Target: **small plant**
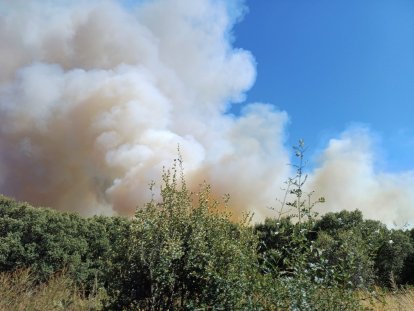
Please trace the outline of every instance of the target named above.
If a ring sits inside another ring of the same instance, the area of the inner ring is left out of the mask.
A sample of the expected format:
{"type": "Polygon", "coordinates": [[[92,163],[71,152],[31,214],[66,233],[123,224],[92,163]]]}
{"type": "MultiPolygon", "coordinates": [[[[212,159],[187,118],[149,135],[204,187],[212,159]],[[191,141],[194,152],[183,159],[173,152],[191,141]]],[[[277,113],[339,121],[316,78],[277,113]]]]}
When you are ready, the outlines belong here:
{"type": "Polygon", "coordinates": [[[304,186],[309,176],[303,172],[306,166],[306,162],[304,160],[304,156],[307,149],[303,139],[300,139],[297,146],[293,147],[295,155],[299,162],[290,165],[295,168],[296,173],[293,177],[289,177],[285,184],[286,184],[285,193],[283,200],[278,200],[281,205],[278,214],[278,218],[285,217],[296,219],[301,227],[303,223],[309,226],[313,225],[315,218],[319,215],[314,210],[315,205],[321,203],[325,203],[325,197],[319,197],[316,201],[312,201],[312,198],[314,191],[308,193],[304,191],[304,186]]]}
{"type": "Polygon", "coordinates": [[[295,156],[298,161],[290,165],[295,168],[296,173],[293,177],[289,177],[286,183],[285,194],[282,200],[278,200],[280,204],[276,225],[277,232],[284,233],[287,228],[286,224],[291,225],[290,233],[285,237],[287,241],[283,244],[284,252],[287,255],[283,259],[285,268],[287,267],[286,271],[281,271],[281,273],[291,273],[299,269],[305,269],[304,266],[309,261],[308,257],[313,250],[311,247],[312,241],[314,223],[318,213],[314,211],[314,207],[318,204],[326,202],[323,196],[314,201],[312,199],[313,191],[308,193],[304,191],[304,186],[309,176],[304,173],[305,165],[304,156],[306,149],[303,139],[299,140],[298,145],[293,147],[295,156]],[[282,221],[284,217],[287,221],[282,221]],[[280,225],[284,223],[284,228],[280,225]]]}

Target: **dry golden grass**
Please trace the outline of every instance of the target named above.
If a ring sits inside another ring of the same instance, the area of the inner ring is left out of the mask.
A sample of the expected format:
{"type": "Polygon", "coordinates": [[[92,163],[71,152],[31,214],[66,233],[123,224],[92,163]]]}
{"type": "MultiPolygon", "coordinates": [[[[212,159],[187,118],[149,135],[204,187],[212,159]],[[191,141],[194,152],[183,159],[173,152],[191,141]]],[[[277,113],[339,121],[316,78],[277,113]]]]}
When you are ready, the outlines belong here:
{"type": "Polygon", "coordinates": [[[71,311],[94,310],[100,310],[102,307],[99,297],[95,295],[87,297],[78,289],[72,281],[63,274],[57,274],[44,284],[35,285],[33,278],[29,270],[21,270],[11,273],[0,273],[0,311],[15,311],[28,310],[32,311],[67,310],[71,311]]]}
{"type": "MultiPolygon", "coordinates": [[[[102,302],[105,297],[105,293],[87,296],[67,277],[62,273],[54,275],[49,281],[43,284],[35,285],[34,280],[29,270],[21,270],[11,273],[0,273],[0,311],[55,311],[59,310],[78,311],[89,310],[87,311],[100,310],[103,308],[102,302]]],[[[386,290],[377,288],[375,296],[368,294],[360,293],[359,295],[366,310],[377,311],[414,311],[414,287],[408,287],[391,290],[386,290]]]]}
{"type": "Polygon", "coordinates": [[[410,287],[406,288],[401,288],[397,290],[388,291],[380,289],[377,289],[377,293],[375,296],[379,298],[373,298],[364,300],[364,304],[369,310],[376,311],[414,311],[414,288],[410,287]]]}

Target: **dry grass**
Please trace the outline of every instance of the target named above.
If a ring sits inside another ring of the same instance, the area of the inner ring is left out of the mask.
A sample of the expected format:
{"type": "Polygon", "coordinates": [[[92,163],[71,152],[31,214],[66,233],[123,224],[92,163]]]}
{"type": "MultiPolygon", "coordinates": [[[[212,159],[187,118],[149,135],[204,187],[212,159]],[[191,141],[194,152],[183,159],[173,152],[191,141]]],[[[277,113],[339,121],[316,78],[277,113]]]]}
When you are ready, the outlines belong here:
{"type": "Polygon", "coordinates": [[[397,290],[391,290],[377,289],[376,292],[375,298],[368,299],[364,300],[364,304],[369,310],[376,311],[414,311],[414,287],[408,287],[406,288],[401,288],[397,290]]]}
{"type": "MultiPolygon", "coordinates": [[[[48,282],[36,285],[32,276],[29,270],[21,270],[11,273],[0,273],[0,311],[53,311],[57,310],[80,311],[86,310],[90,311],[103,309],[102,301],[106,298],[104,293],[87,296],[67,277],[62,273],[54,275],[48,282]]],[[[374,299],[372,295],[359,294],[367,310],[378,311],[414,311],[414,287],[408,287],[391,290],[386,290],[378,288],[374,299]]]]}
{"type": "Polygon", "coordinates": [[[102,308],[100,295],[93,295],[86,297],[75,285],[72,281],[63,274],[57,274],[51,278],[47,283],[36,285],[32,276],[29,270],[20,270],[12,273],[0,273],[0,311],[13,311],[28,310],[32,311],[67,310],[71,311],[94,310],[99,310],[102,308]]]}

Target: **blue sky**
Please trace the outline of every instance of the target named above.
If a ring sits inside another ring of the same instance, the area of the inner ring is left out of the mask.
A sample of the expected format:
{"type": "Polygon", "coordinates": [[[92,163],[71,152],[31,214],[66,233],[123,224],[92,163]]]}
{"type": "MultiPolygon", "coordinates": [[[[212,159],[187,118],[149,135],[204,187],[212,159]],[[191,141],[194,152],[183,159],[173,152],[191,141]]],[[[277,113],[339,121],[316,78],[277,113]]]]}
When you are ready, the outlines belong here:
{"type": "Polygon", "coordinates": [[[243,20],[234,28],[234,45],[251,51],[257,61],[257,81],[247,95],[246,102],[266,102],[276,105],[279,109],[287,111],[290,117],[290,123],[287,129],[288,144],[293,144],[301,136],[314,151],[326,147],[327,141],[350,127],[357,126],[367,127],[377,139],[377,147],[384,161],[381,165],[384,170],[397,171],[414,169],[413,155],[414,145],[414,1],[352,0],[343,1],[321,0],[308,1],[302,0],[246,0],[249,9],[243,20]]]}

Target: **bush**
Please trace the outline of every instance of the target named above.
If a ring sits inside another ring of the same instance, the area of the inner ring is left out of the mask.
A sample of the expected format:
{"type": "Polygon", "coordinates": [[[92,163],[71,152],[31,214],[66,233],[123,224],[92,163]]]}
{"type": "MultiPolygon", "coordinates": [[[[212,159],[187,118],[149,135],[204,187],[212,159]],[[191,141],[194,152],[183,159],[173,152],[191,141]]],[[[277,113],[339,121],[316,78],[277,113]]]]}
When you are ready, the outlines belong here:
{"type": "Polygon", "coordinates": [[[65,213],[43,208],[35,208],[25,203],[20,203],[0,195],[0,271],[5,272],[30,267],[32,275],[36,282],[43,282],[47,280],[57,271],[66,270],[66,275],[89,290],[95,285],[106,286],[110,281],[115,266],[114,262],[121,262],[120,258],[124,253],[116,249],[128,234],[129,220],[118,217],[101,217],[83,218],[75,214],[65,213]]]}
{"type": "MultiPolygon", "coordinates": [[[[46,310],[55,308],[102,308],[108,310],[319,310],[362,310],[361,295],[365,295],[375,279],[374,272],[382,285],[387,286],[391,275],[394,283],[412,282],[410,271],[414,270],[414,231],[388,230],[382,223],[363,219],[360,211],[329,213],[319,219],[313,209],[315,204],[324,202],[323,197],[311,202],[312,193],[302,191],[307,176],[303,174],[304,145],[301,141],[294,151],[299,160],[295,176],[287,180],[286,194],[278,217],[250,227],[248,214],[238,223],[233,222],[227,210],[228,196],[221,202],[214,199],[209,185],[204,184],[196,194],[187,189],[183,174],[181,159],[176,160],[172,168],[163,172],[159,201],[153,200],[141,209],[137,210],[133,219],[97,216],[85,219],[73,214],[61,213],[48,209],[37,208],[0,196],[0,272],[7,272],[0,275],[1,287],[6,290],[0,293],[0,311],[6,304],[17,303],[17,297],[33,297],[35,304],[47,297],[59,303],[45,306],[46,310]],[[54,296],[47,291],[57,287],[62,290],[54,296]],[[25,272],[20,268],[30,268],[30,274],[25,272]],[[56,273],[64,269],[65,275],[56,273]]],[[[29,309],[37,309],[32,305],[27,305],[29,309]]]]}
{"type": "Polygon", "coordinates": [[[345,247],[341,253],[334,246],[338,242],[325,235],[325,240],[320,237],[317,241],[316,220],[317,214],[313,209],[316,204],[325,202],[325,198],[320,198],[315,201],[311,200],[312,192],[307,193],[302,190],[307,178],[304,172],[304,164],[303,159],[306,148],[302,140],[294,149],[299,164],[294,165],[297,174],[286,181],[286,197],[281,201],[281,206],[278,219],[272,220],[266,220],[264,224],[255,226],[260,238],[260,254],[264,276],[262,284],[263,300],[274,309],[289,310],[359,310],[363,309],[359,301],[351,281],[355,274],[357,260],[362,258],[358,252],[342,261],[335,263],[330,262],[329,257],[336,258],[335,256],[345,254],[347,250],[356,251],[351,247],[358,244],[359,239],[354,241],[349,245],[348,237],[341,237],[343,241],[341,248],[345,247]]]}
{"type": "Polygon", "coordinates": [[[410,259],[413,255],[414,251],[413,245],[411,242],[408,232],[397,230],[391,230],[387,236],[387,239],[383,242],[378,251],[375,264],[379,278],[379,285],[391,287],[394,283],[398,285],[402,284],[406,277],[404,273],[409,266],[410,259]]]}
{"type": "Polygon", "coordinates": [[[68,273],[73,273],[79,280],[83,280],[85,271],[85,267],[82,262],[82,257],[86,256],[88,249],[88,244],[84,236],[86,231],[85,220],[75,214],[61,213],[47,209],[37,209],[23,203],[17,203],[2,196],[0,200],[0,271],[12,271],[19,268],[30,267],[38,280],[43,281],[47,280],[54,272],[62,269],[66,266],[68,269],[68,273]]]}
{"type": "Polygon", "coordinates": [[[182,165],[178,159],[171,170],[164,172],[160,203],[152,201],[143,209],[137,211],[131,227],[131,238],[128,249],[128,260],[118,281],[120,285],[118,297],[112,302],[110,308],[119,309],[125,308],[129,309],[140,308],[147,310],[194,310],[195,308],[221,310],[248,310],[253,304],[255,279],[257,275],[257,240],[251,227],[247,227],[247,221],[235,224],[230,221],[230,215],[221,209],[225,209],[226,201],[222,204],[212,199],[209,185],[203,185],[198,193],[192,194],[187,190],[183,176],[178,180],[178,170],[182,165]]]}

